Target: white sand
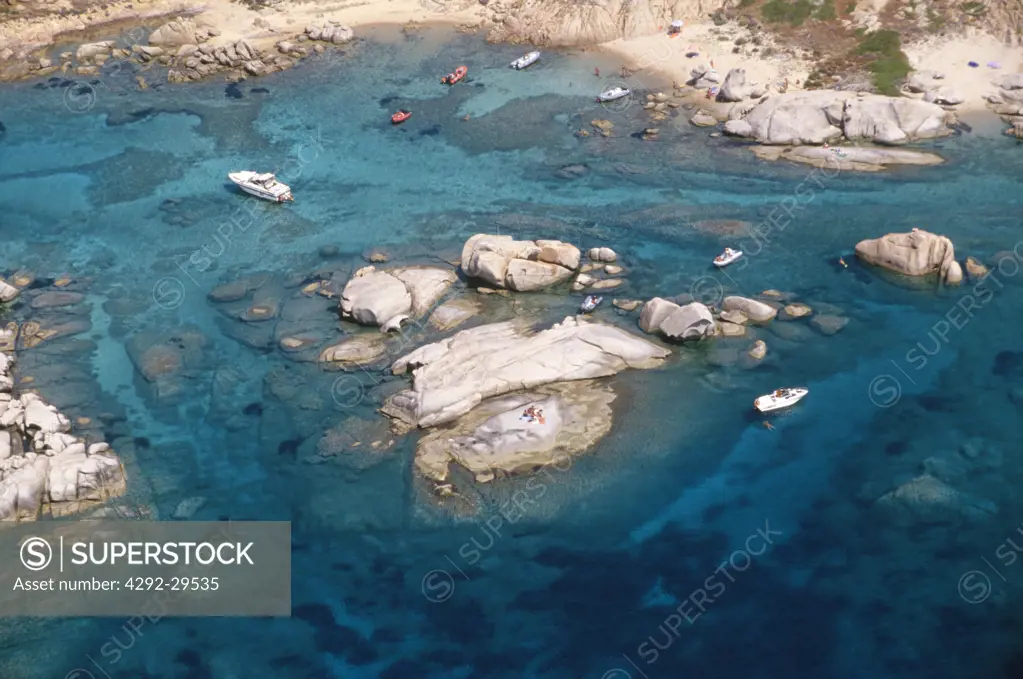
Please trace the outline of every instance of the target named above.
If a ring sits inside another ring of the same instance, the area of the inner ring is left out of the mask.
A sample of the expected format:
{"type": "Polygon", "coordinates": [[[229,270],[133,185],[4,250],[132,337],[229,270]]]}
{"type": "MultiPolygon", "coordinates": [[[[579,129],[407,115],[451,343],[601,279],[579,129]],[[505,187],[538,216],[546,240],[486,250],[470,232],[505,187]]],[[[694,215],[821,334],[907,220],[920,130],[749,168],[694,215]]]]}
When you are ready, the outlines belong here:
{"type": "Polygon", "coordinates": [[[956,89],[965,99],[964,103],[956,107],[957,110],[976,110],[985,108],[984,96],[997,92],[994,82],[1005,75],[1023,70],[1023,48],[1006,46],[996,38],[986,33],[975,31],[969,35],[953,39],[934,39],[903,47],[915,70],[931,70],[945,74],[942,84],[956,89]],[[987,62],[998,62],[1001,66],[1000,70],[987,67],[987,62]],[[979,68],[972,68],[967,65],[971,61],[978,62],[979,68]]]}
{"type": "Polygon", "coordinates": [[[642,72],[647,69],[681,85],[690,79],[690,70],[700,64],[711,64],[723,77],[731,68],[740,67],[746,69],[746,84],[757,84],[765,87],[774,86],[788,79],[790,90],[799,88],[796,83],[804,82],[811,69],[811,64],[797,59],[780,57],[760,58],[751,58],[731,53],[733,41],[717,41],[717,35],[711,33],[712,23],[691,24],[687,22],[680,37],[671,37],[666,34],[667,26],[662,33],[606,43],[602,47],[621,55],[631,68],[640,70],[633,78],[642,81],[642,72]],[[698,52],[699,56],[690,59],[685,56],[689,52],[698,52]]]}
{"type": "Polygon", "coordinates": [[[231,0],[209,0],[199,3],[176,0],[122,0],[108,4],[106,11],[94,11],[79,17],[51,17],[29,21],[19,20],[0,25],[0,49],[10,43],[35,48],[51,45],[58,33],[80,30],[114,21],[139,21],[165,16],[168,20],[177,16],[188,15],[195,17],[197,22],[217,28],[222,34],[209,42],[215,45],[244,39],[261,48],[280,40],[290,38],[302,33],[307,25],[324,20],[333,20],[352,27],[376,23],[438,22],[454,24],[477,23],[483,10],[477,0],[449,0],[445,3],[426,0],[349,0],[337,2],[314,0],[302,3],[289,2],[255,12],[231,0]]]}

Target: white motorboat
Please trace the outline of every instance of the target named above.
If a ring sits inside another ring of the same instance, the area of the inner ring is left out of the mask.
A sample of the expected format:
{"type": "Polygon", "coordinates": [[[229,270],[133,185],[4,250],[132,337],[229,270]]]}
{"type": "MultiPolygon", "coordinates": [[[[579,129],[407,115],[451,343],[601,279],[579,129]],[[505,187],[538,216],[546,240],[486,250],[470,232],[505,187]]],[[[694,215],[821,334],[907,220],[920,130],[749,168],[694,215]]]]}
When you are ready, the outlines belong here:
{"type": "Polygon", "coordinates": [[[767,412],[788,407],[795,404],[808,394],[808,389],[804,388],[783,388],[758,398],[754,402],[754,408],[760,412],[767,412]]]}
{"type": "Polygon", "coordinates": [[[528,67],[534,63],[540,58],[540,51],[532,51],[510,63],[511,68],[518,70],[522,70],[528,67]]]}
{"type": "Polygon", "coordinates": [[[723,267],[728,265],[740,258],[744,254],[740,251],[729,248],[725,248],[724,252],[713,260],[715,265],[719,267],[723,267]]]}
{"type": "Polygon", "coordinates": [[[586,297],[580,307],[580,312],[587,313],[593,311],[602,301],[604,297],[591,295],[586,297]]]}
{"type": "Polygon", "coordinates": [[[602,92],[597,96],[597,102],[611,102],[631,95],[631,89],[616,86],[602,92]]]}
{"type": "Polygon", "coordinates": [[[228,173],[229,179],[247,193],[263,199],[276,202],[294,201],[290,187],[278,181],[273,173],[260,173],[249,171],[228,173]]]}

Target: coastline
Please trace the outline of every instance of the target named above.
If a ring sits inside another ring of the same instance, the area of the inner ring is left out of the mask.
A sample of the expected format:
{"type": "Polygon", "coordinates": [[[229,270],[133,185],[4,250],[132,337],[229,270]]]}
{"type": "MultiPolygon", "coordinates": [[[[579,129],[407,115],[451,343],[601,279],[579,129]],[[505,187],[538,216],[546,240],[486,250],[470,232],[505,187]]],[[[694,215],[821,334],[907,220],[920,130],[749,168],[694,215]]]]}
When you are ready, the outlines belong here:
{"type": "MultiPolygon", "coordinates": [[[[712,22],[685,25],[680,37],[674,38],[662,33],[604,43],[594,48],[619,56],[636,73],[633,77],[642,81],[644,72],[668,82],[682,85],[691,79],[690,70],[701,64],[712,64],[723,77],[732,67],[745,69],[747,83],[761,86],[768,92],[779,92],[787,79],[787,92],[804,91],[802,85],[813,70],[813,61],[791,55],[792,49],[767,58],[732,53],[732,42],[719,41],[712,22]],[[688,52],[699,52],[698,56],[687,58],[688,52]]],[[[1006,46],[989,33],[977,30],[967,36],[934,38],[905,46],[905,51],[915,71],[933,71],[942,73],[941,85],[957,91],[964,100],[961,104],[946,107],[950,112],[975,118],[977,113],[999,118],[984,97],[998,93],[997,79],[1010,73],[1023,72],[1023,48],[1006,46]],[[1000,69],[987,68],[987,62],[999,63],[1000,69]],[[980,63],[979,69],[967,65],[970,60],[980,63]]],[[[921,94],[902,92],[908,98],[921,98],[921,94]]]]}
{"type": "Polygon", "coordinates": [[[274,49],[275,44],[301,37],[310,25],[331,23],[356,28],[373,25],[420,25],[430,24],[450,26],[471,25],[480,27],[483,5],[462,1],[461,6],[437,5],[437,9],[426,8],[419,0],[389,0],[386,4],[337,2],[328,5],[312,2],[288,5],[286,9],[279,4],[257,10],[230,0],[207,0],[202,4],[187,3],[180,0],[151,0],[143,10],[136,2],[121,0],[104,6],[102,14],[94,10],[71,16],[52,16],[16,19],[0,25],[0,81],[48,75],[58,69],[54,64],[41,67],[41,63],[57,64],[56,53],[59,48],[112,38],[117,34],[128,34],[132,47],[149,45],[148,38],[138,28],[153,28],[178,18],[190,18],[198,27],[214,29],[215,33],[205,42],[214,48],[226,47],[243,40],[259,50],[274,49]]]}
{"type": "MultiPolygon", "coordinates": [[[[270,59],[255,69],[241,59],[227,64],[228,71],[215,70],[231,80],[287,69],[314,49],[320,53],[332,42],[315,42],[307,33],[312,27],[329,25],[372,31],[374,27],[453,28],[460,31],[485,32],[496,25],[488,15],[488,7],[475,0],[457,0],[427,5],[424,0],[353,3],[349,0],[324,4],[313,1],[283,6],[283,2],[258,9],[229,0],[207,0],[202,5],[174,0],[151,0],[144,9],[124,0],[105,6],[101,15],[95,8],[78,15],[22,19],[0,25],[0,81],[44,77],[57,73],[91,76],[106,57],[72,61],[68,49],[97,40],[128,36],[130,43],[119,56],[142,64],[162,64],[181,71],[187,45],[179,49],[174,42],[157,57],[146,54],[151,48],[147,32],[180,18],[187,18],[194,31],[209,31],[209,38],[196,40],[203,48],[231,51],[243,42],[270,59]]],[[[654,33],[591,45],[551,49],[593,51],[602,69],[618,59],[629,72],[621,76],[614,66],[603,76],[604,84],[689,95],[695,104],[723,122],[735,104],[708,100],[683,85],[691,81],[693,68],[710,66],[723,77],[733,69],[743,69],[747,87],[767,93],[806,91],[802,88],[814,69],[813,55],[803,48],[781,45],[767,33],[721,27],[708,21],[686,24],[679,36],[670,36],[664,26],[654,33]]],[[[933,81],[943,90],[954,91],[963,103],[943,107],[984,132],[1004,133],[1008,118],[997,114],[986,98],[998,92],[997,77],[1023,69],[1023,49],[1006,46],[989,34],[975,29],[968,36],[936,37],[904,47],[911,64],[919,71],[941,71],[943,78],[933,81]],[[970,60],[983,60],[979,69],[965,65],[970,60]],[[986,68],[988,63],[999,63],[1000,69],[986,68]]],[[[209,72],[194,72],[183,81],[210,78],[209,72]]],[[[925,95],[904,90],[901,96],[920,99],[925,95]]],[[[741,105],[754,106],[754,97],[741,105]]]]}

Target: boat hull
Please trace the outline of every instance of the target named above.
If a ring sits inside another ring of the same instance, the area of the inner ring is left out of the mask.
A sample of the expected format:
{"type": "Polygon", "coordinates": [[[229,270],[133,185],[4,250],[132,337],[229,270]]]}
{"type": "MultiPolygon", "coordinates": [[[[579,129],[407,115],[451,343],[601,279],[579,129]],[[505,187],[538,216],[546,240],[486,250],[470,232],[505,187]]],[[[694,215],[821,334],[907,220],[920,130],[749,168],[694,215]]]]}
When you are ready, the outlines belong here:
{"type": "Polygon", "coordinates": [[[237,177],[229,174],[229,179],[244,192],[255,197],[272,202],[285,202],[293,199],[290,189],[280,194],[276,194],[260,189],[237,177]]]}
{"type": "Polygon", "coordinates": [[[741,252],[736,252],[732,256],[722,259],[715,258],[714,265],[718,267],[725,267],[741,258],[744,254],[741,252]]]}
{"type": "Polygon", "coordinates": [[[775,397],[771,394],[759,397],[754,402],[754,409],[762,413],[775,411],[790,407],[803,399],[807,395],[808,389],[792,389],[790,394],[784,397],[775,397]]]}
{"type": "Polygon", "coordinates": [[[588,313],[596,309],[603,300],[603,297],[587,297],[579,308],[582,313],[588,313]]]}
{"type": "Polygon", "coordinates": [[[631,94],[631,89],[618,92],[606,92],[601,94],[597,97],[597,101],[603,103],[615,101],[628,96],[631,94]]]}
{"type": "Polygon", "coordinates": [[[512,62],[510,67],[516,70],[522,70],[529,67],[537,61],[540,56],[540,52],[532,52],[512,62]]]}

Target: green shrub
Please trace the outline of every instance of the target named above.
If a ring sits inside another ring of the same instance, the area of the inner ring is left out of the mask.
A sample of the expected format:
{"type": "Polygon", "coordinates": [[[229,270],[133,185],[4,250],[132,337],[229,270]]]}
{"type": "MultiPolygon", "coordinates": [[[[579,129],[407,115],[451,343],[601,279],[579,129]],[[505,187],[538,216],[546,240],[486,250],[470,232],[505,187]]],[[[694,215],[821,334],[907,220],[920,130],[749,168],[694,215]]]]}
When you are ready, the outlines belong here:
{"type": "Polygon", "coordinates": [[[814,7],[809,0],[796,0],[790,3],[786,0],[769,0],[762,8],[763,17],[767,21],[773,23],[788,23],[793,26],[799,26],[814,12],[814,7]]]}
{"type": "Polygon", "coordinates": [[[739,8],[745,8],[750,6],[754,4],[756,0],[740,0],[739,4],[738,5],[739,8]]]}
{"type": "Polygon", "coordinates": [[[986,8],[984,4],[975,0],[964,3],[961,7],[962,11],[972,16],[981,16],[986,12],[986,8]]]}
{"type": "Polygon", "coordinates": [[[814,16],[817,19],[826,21],[836,19],[837,15],[833,0],[824,0],[822,4],[815,9],[814,16]]]}
{"type": "Polygon", "coordinates": [[[856,7],[856,3],[855,0],[853,0],[846,5],[845,12],[846,14],[850,14],[853,13],[856,7]]]}
{"type": "Polygon", "coordinates": [[[856,50],[858,54],[875,56],[874,60],[869,64],[869,69],[873,75],[875,85],[880,93],[893,96],[899,94],[899,85],[911,70],[908,58],[901,49],[901,38],[898,32],[891,30],[882,30],[866,35],[856,50]]]}

